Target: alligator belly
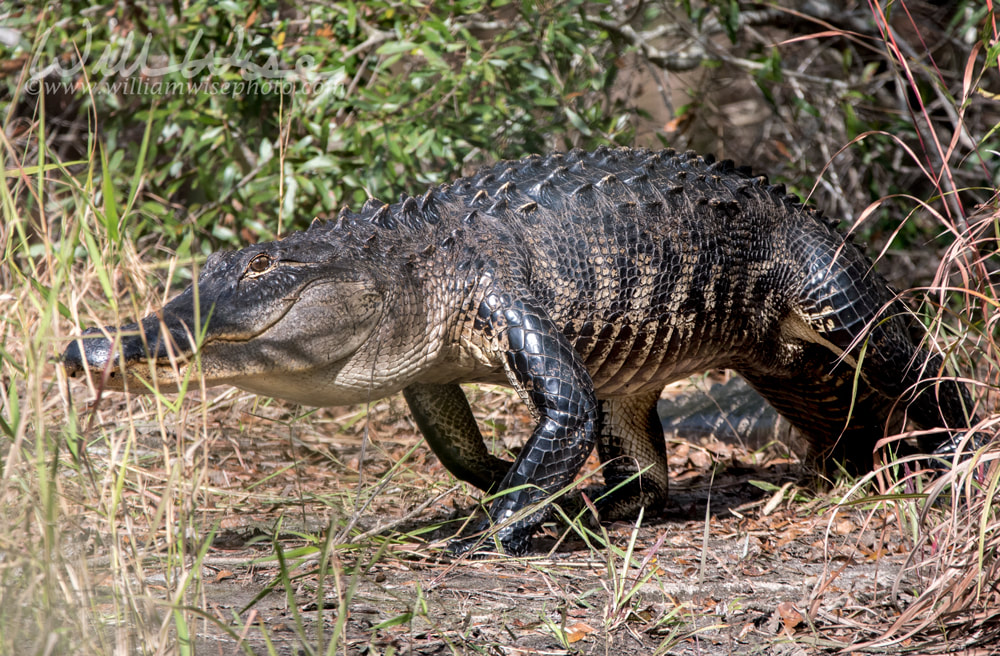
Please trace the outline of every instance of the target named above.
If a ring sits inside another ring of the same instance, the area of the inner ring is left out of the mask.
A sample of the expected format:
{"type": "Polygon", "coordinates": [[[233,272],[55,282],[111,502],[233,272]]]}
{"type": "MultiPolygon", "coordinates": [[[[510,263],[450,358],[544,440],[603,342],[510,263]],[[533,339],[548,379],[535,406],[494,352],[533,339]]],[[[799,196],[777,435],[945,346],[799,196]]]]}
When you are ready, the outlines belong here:
{"type": "Polygon", "coordinates": [[[593,380],[598,395],[602,397],[627,396],[657,390],[670,383],[715,368],[730,368],[735,365],[734,350],[725,340],[719,340],[707,323],[681,323],[661,321],[644,323],[637,327],[631,323],[609,324],[591,338],[584,335],[577,339],[574,346],[582,355],[593,380]]]}

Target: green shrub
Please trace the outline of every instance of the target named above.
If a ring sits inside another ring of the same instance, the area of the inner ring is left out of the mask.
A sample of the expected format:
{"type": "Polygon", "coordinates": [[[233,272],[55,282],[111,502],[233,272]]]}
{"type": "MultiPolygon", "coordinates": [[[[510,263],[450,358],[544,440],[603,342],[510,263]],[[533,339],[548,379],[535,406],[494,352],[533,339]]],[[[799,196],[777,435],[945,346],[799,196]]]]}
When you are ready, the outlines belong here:
{"type": "MultiPolygon", "coordinates": [[[[63,124],[84,128],[68,147],[83,159],[93,145],[85,143],[87,122],[93,121],[110,161],[113,190],[129,189],[138,167],[143,183],[126,231],[137,238],[154,231],[182,251],[194,242],[204,252],[305,226],[316,216],[331,216],[342,204],[358,205],[370,194],[385,197],[444,181],[472,163],[559,147],[630,141],[629,111],[608,93],[615,78],[615,51],[607,35],[586,20],[576,2],[553,6],[531,3],[495,7],[476,1],[421,3],[374,2],[307,5],[293,11],[275,4],[236,0],[220,3],[199,0],[186,6],[133,3],[115,5],[112,10],[76,3],[48,5],[39,17],[26,14],[9,25],[22,30],[20,41],[3,54],[15,60],[32,55],[31,73],[47,72],[20,97],[20,112],[33,112],[36,92],[43,95],[51,117],[58,110],[63,124]],[[149,131],[148,149],[143,151],[143,130],[149,131]]],[[[14,97],[22,80],[8,76],[6,95],[14,97]]],[[[73,139],[69,129],[58,136],[73,139]]]]}

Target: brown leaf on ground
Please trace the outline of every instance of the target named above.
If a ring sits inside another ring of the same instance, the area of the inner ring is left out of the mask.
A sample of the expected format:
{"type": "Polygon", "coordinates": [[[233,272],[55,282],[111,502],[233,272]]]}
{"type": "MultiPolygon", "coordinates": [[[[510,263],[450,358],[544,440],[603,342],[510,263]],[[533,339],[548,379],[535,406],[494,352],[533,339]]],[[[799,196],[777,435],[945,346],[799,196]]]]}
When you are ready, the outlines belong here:
{"type": "Polygon", "coordinates": [[[792,631],[802,623],[803,617],[793,604],[789,602],[780,602],[776,608],[776,612],[786,630],[792,631]]]}
{"type": "Polygon", "coordinates": [[[567,640],[570,644],[578,642],[582,640],[595,631],[593,627],[581,621],[575,623],[570,626],[566,627],[565,632],[567,640]]]}

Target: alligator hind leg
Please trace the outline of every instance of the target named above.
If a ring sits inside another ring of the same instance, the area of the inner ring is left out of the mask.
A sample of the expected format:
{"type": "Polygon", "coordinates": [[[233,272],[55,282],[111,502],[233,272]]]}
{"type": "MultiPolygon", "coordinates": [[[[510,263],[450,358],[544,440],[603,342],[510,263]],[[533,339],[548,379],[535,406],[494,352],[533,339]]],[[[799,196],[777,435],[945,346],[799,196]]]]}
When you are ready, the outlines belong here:
{"type": "Polygon", "coordinates": [[[638,396],[599,400],[600,421],[599,426],[598,453],[603,467],[603,475],[608,493],[598,504],[601,519],[622,519],[635,517],[641,507],[659,511],[665,506],[668,493],[668,476],[666,448],[662,425],[656,409],[659,391],[638,396]]]}
{"type": "Polygon", "coordinates": [[[808,457],[811,463],[820,467],[828,460],[840,461],[859,471],[872,468],[874,444],[885,434],[892,408],[892,401],[876,391],[862,378],[856,378],[854,369],[846,363],[837,363],[834,355],[825,347],[815,344],[804,347],[795,371],[781,374],[740,371],[745,380],[810,441],[808,457]]]}
{"type": "MultiPolygon", "coordinates": [[[[908,311],[890,290],[887,283],[871,269],[871,264],[853,244],[843,242],[838,235],[828,234],[803,234],[791,248],[796,248],[806,274],[801,293],[793,303],[793,313],[782,326],[783,337],[810,342],[805,348],[827,347],[828,370],[841,355],[848,365],[846,373],[836,374],[841,388],[854,379],[853,368],[860,365],[860,380],[871,390],[883,397],[888,408],[898,404],[919,427],[926,429],[942,427],[952,432],[965,429],[973,420],[971,399],[964,385],[946,377],[933,385],[931,379],[939,373],[940,358],[921,349],[914,341],[908,328],[908,311]]],[[[841,391],[842,403],[849,395],[841,391]]]]}

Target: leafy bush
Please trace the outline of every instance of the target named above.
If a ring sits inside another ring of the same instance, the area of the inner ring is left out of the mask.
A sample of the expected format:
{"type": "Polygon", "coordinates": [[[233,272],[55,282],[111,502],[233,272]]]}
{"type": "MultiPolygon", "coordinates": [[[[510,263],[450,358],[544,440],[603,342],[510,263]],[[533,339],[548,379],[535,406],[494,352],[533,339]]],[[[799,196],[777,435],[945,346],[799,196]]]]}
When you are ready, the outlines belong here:
{"type": "MultiPolygon", "coordinates": [[[[186,6],[133,3],[116,5],[111,11],[77,2],[47,6],[36,24],[28,11],[9,24],[24,31],[4,55],[18,62],[31,55],[30,73],[46,73],[20,97],[20,112],[28,117],[40,93],[50,120],[57,110],[63,123],[50,125],[50,139],[78,140],[67,147],[81,159],[96,145],[83,142],[80,123],[93,120],[114,177],[108,189],[131,189],[137,170],[143,183],[134,201],[141,211],[120,228],[137,237],[154,230],[170,244],[199,242],[202,252],[301,227],[316,216],[333,214],[341,204],[360,204],[369,194],[387,197],[441,181],[460,172],[467,163],[563,147],[631,140],[629,112],[608,94],[615,80],[615,51],[606,34],[586,21],[577,3],[549,6],[531,3],[494,7],[477,1],[439,3],[351,2],[288,8],[243,0],[220,3],[199,0],[186,6]]],[[[8,77],[7,96],[16,97],[21,79],[8,77]]]]}
{"type": "MultiPolygon", "coordinates": [[[[939,8],[916,7],[929,18],[893,8],[847,12],[824,1],[790,9],[720,0],[628,6],[601,2],[344,2],[290,6],[246,0],[195,1],[182,5],[133,2],[98,8],[77,1],[8,12],[0,51],[9,63],[2,93],[25,121],[33,120],[39,91],[44,99],[47,139],[64,158],[84,160],[103,145],[114,179],[104,188],[125,194],[138,209],[121,228],[135,238],[155,233],[184,256],[279,234],[374,195],[386,198],[449,178],[485,161],[559,148],[607,143],[691,147],[744,161],[783,180],[836,215],[855,218],[869,202],[895,194],[948,195],[961,205],[983,202],[989,195],[969,190],[996,167],[982,154],[1000,146],[991,127],[998,118],[985,97],[970,96],[996,55],[975,45],[978,26],[987,25],[985,9],[970,1],[939,8]],[[928,188],[922,162],[959,171],[951,187],[928,188]],[[984,138],[944,152],[955,130],[984,138]],[[914,159],[901,158],[897,140],[915,147],[914,159]],[[922,43],[933,39],[940,47],[925,54],[922,43]],[[25,85],[25,72],[48,83],[25,85]],[[960,118],[942,100],[960,103],[960,118]],[[101,143],[86,141],[90,125],[101,143]]],[[[893,232],[911,208],[888,202],[880,210],[885,232],[893,232]]],[[[936,231],[935,226],[910,223],[908,244],[936,231]]]]}

